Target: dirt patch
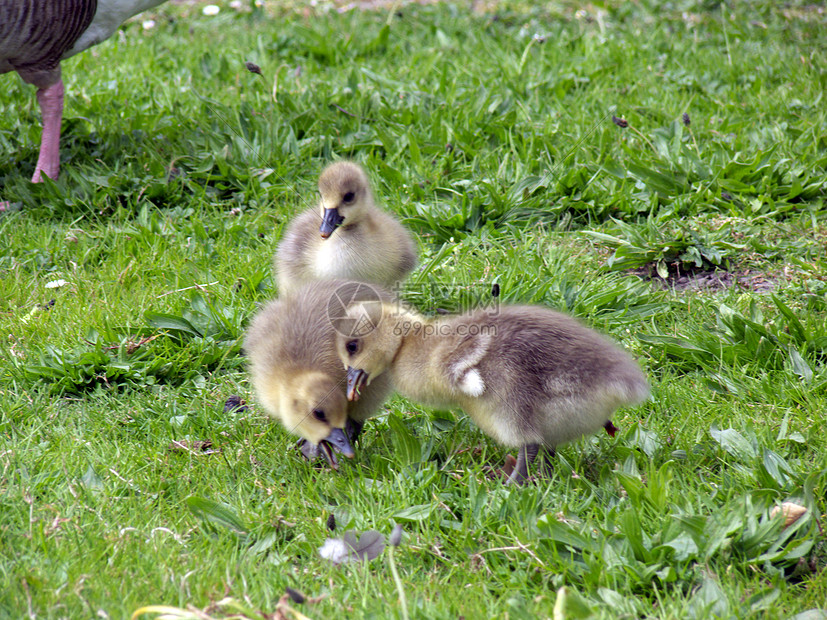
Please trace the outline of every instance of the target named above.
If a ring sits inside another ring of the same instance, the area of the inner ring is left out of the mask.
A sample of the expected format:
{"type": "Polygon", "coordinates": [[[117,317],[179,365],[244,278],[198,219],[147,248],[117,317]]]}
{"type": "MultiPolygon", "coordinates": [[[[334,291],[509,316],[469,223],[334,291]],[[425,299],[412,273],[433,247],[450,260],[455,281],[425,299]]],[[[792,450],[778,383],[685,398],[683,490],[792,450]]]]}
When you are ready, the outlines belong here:
{"type": "Polygon", "coordinates": [[[636,275],[645,280],[649,280],[661,288],[672,289],[679,291],[688,290],[725,290],[735,286],[761,293],[767,293],[774,290],[782,276],[765,272],[759,272],[751,270],[733,271],[717,270],[670,274],[667,278],[663,278],[653,273],[654,269],[644,268],[630,270],[629,273],[636,275]]]}

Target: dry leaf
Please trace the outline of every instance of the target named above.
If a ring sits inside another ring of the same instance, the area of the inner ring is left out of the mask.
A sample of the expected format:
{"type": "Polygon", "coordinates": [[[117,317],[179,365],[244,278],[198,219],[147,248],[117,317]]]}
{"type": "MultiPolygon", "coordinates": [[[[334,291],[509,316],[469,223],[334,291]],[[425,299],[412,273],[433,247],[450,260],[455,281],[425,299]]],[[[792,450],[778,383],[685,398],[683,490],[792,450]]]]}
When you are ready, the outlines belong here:
{"type": "Polygon", "coordinates": [[[774,519],[780,512],[784,517],[784,529],[785,529],[793,524],[807,512],[807,508],[791,502],[783,502],[781,506],[777,506],[772,509],[769,516],[774,519]]]}
{"type": "Polygon", "coordinates": [[[246,405],[246,401],[237,395],[231,395],[226,399],[223,409],[224,413],[241,413],[249,411],[249,409],[246,405]]]}
{"type": "Polygon", "coordinates": [[[503,475],[507,478],[510,476],[517,464],[517,460],[512,454],[507,454],[505,460],[502,470],[503,475]]]}
{"type": "Polygon", "coordinates": [[[213,443],[209,440],[198,441],[184,440],[170,442],[167,449],[172,452],[185,452],[205,454],[213,454],[218,452],[218,450],[211,450],[213,443]]]}

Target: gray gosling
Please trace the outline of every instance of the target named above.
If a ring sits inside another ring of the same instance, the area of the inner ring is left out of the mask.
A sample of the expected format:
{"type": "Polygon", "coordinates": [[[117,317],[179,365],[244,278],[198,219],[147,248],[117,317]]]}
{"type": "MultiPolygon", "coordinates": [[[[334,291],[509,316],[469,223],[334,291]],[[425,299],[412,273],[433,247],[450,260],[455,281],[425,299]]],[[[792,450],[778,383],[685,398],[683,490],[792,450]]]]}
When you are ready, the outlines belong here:
{"type": "Polygon", "coordinates": [[[301,437],[300,448],[305,457],[312,460],[322,454],[333,469],[339,468],[333,450],[351,458],[355,455],[352,444],[361,431],[364,420],[376,413],[390,392],[390,380],[374,382],[359,402],[348,402],[346,395],[346,373],[336,353],[334,318],[344,316],[346,306],[366,296],[375,304],[380,304],[372,287],[362,283],[330,280],[312,283],[292,295],[267,303],[250,322],[243,345],[249,360],[249,372],[258,400],[269,415],[280,420],[288,431],[301,437]]]}
{"type": "Polygon", "coordinates": [[[290,293],[302,285],[314,280],[339,278],[375,283],[389,288],[403,279],[415,267],[417,260],[416,248],[410,233],[395,218],[376,207],[366,173],[359,165],[349,162],[339,162],[331,165],[322,172],[319,181],[320,205],[301,214],[289,225],[276,252],[273,265],[280,294],[290,293]]]}
{"type": "Polygon", "coordinates": [[[358,400],[364,387],[390,373],[393,387],[406,398],[438,408],[462,408],[485,433],[503,445],[519,448],[517,462],[507,484],[522,484],[529,476],[529,469],[539,453],[543,453],[546,469],[557,446],[604,428],[613,436],[616,429],[609,418],[618,407],[638,404],[649,395],[649,385],[634,359],[605,337],[568,316],[537,306],[502,306],[497,313],[481,309],[462,315],[431,320],[385,303],[375,329],[362,337],[337,336],[338,355],[347,368],[349,400],[358,400]]]}

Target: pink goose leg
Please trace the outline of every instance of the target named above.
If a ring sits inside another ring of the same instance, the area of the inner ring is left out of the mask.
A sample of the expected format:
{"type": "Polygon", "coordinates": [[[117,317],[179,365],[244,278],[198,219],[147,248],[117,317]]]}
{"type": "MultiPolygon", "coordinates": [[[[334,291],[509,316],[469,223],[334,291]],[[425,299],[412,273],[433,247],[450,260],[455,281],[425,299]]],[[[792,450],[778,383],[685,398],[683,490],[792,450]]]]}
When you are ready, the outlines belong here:
{"type": "Polygon", "coordinates": [[[57,179],[59,172],[59,163],[60,159],[59,146],[64,98],[64,85],[61,79],[55,84],[37,91],[37,98],[41,109],[43,126],[40,150],[35,172],[32,178],[32,182],[37,183],[42,182],[44,174],[52,179],[57,179]]]}

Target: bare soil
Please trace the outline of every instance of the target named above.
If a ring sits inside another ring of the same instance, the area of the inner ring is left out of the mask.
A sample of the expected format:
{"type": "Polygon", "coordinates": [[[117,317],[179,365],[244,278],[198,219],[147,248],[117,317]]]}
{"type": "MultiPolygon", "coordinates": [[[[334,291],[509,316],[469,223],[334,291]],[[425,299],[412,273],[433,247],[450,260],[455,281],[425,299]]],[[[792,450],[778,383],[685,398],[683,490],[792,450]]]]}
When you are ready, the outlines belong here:
{"type": "Polygon", "coordinates": [[[670,288],[678,291],[689,290],[725,290],[735,286],[761,293],[772,292],[776,287],[780,275],[766,272],[747,269],[738,271],[728,271],[720,269],[679,273],[671,273],[665,279],[656,274],[653,268],[643,268],[630,270],[630,272],[663,288],[670,288]]]}

